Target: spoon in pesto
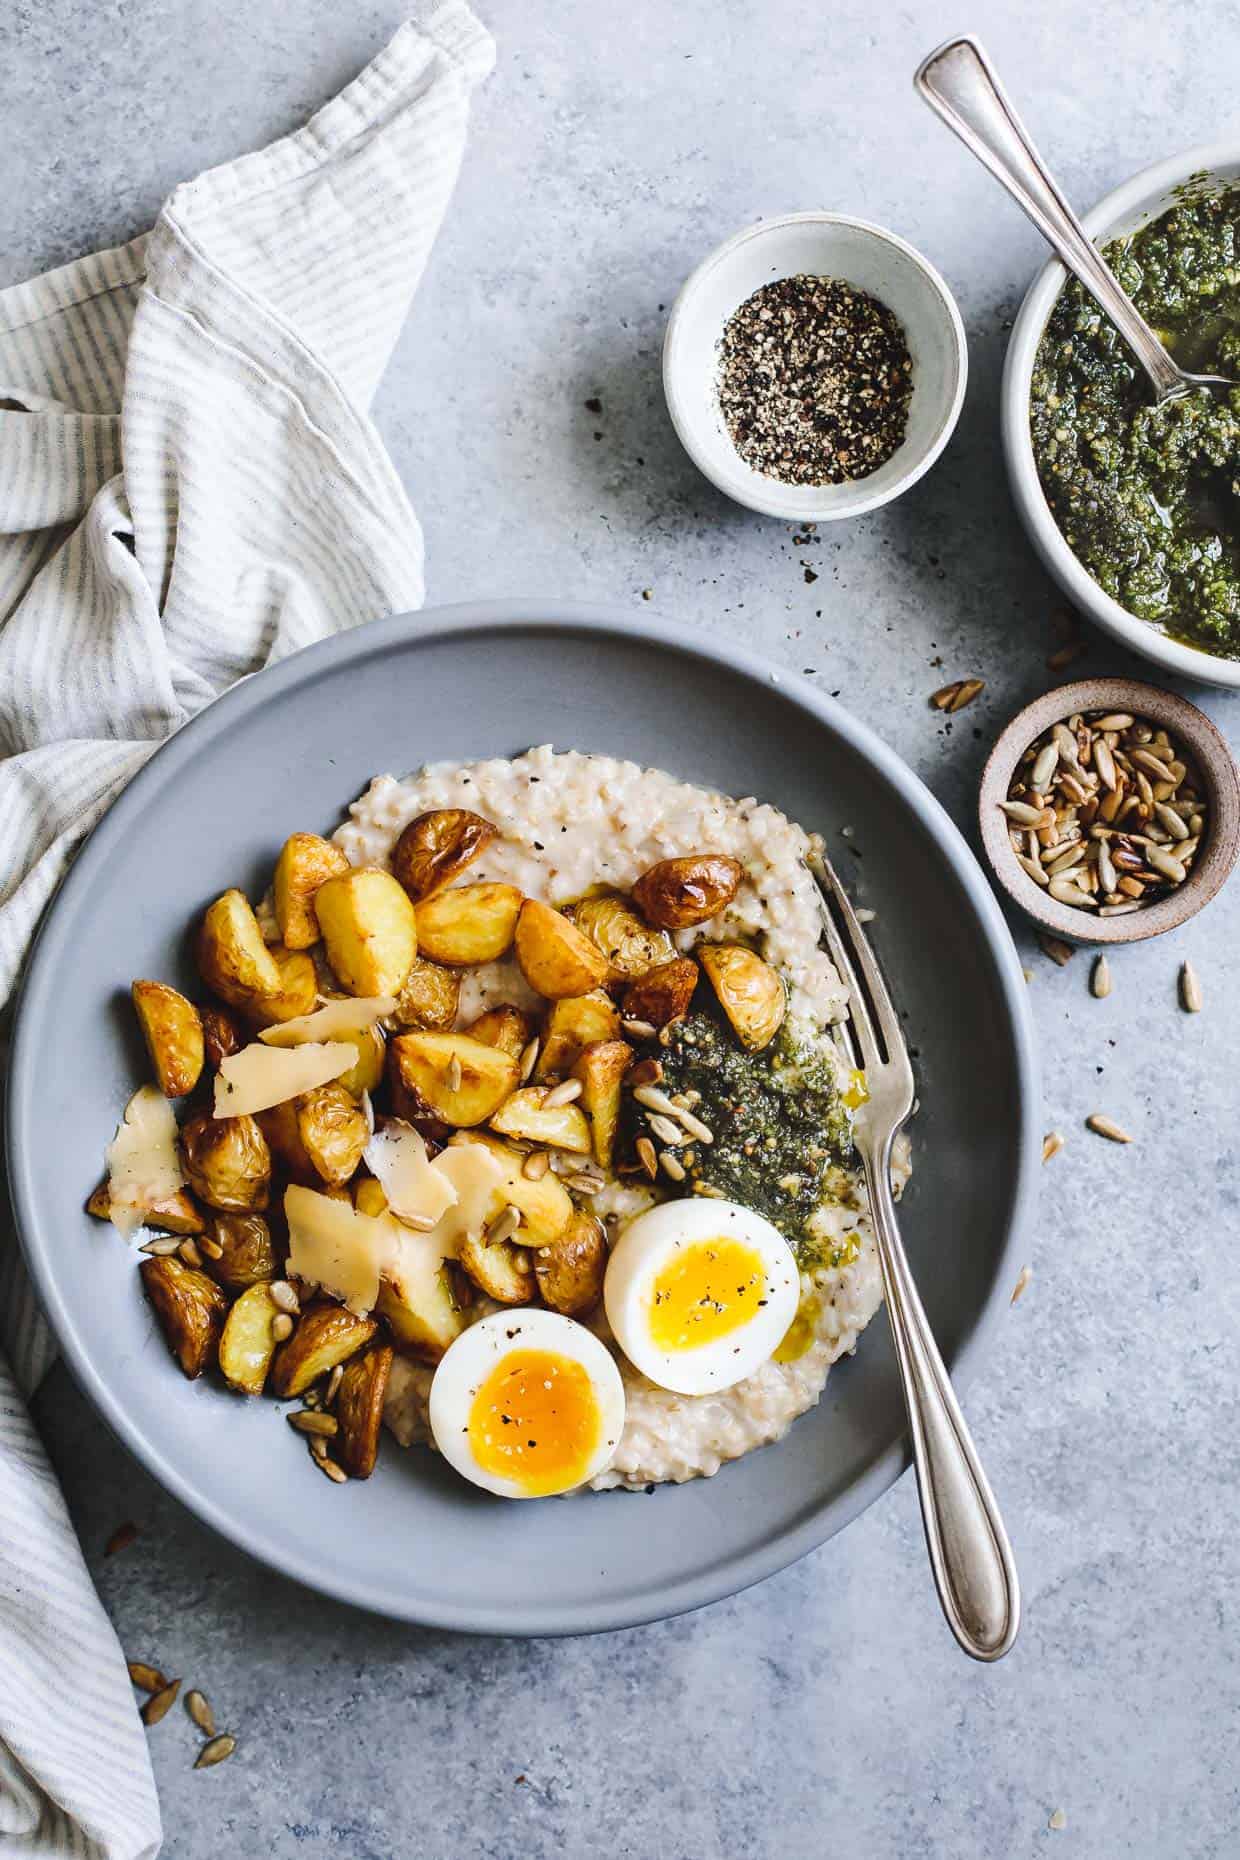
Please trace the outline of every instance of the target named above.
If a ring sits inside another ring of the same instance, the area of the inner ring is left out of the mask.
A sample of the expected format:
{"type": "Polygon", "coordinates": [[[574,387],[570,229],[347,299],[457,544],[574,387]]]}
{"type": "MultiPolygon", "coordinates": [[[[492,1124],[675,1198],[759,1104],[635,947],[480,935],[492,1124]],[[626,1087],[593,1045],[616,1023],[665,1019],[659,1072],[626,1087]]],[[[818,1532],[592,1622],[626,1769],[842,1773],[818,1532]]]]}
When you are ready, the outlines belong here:
{"type": "Polygon", "coordinates": [[[915,90],[1003,185],[1047,239],[1067,269],[1093,297],[1132,352],[1151,383],[1156,404],[1205,390],[1221,398],[1237,384],[1219,376],[1190,373],[1179,366],[1135,307],[1065,199],[1012,106],[987,55],[975,35],[965,35],[946,42],[925,59],[914,76],[915,90]]]}

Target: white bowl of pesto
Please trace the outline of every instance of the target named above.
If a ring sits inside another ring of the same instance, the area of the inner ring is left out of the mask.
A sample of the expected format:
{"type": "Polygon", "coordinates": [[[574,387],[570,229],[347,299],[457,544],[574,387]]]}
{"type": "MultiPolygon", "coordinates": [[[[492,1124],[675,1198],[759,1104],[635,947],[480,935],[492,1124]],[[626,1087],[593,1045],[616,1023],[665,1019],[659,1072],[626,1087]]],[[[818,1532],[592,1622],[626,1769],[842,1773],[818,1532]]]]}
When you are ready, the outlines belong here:
{"type": "MultiPolygon", "coordinates": [[[[1181,676],[1217,686],[1240,687],[1240,499],[1221,515],[1233,519],[1219,530],[1221,553],[1212,563],[1205,527],[1191,522],[1178,529],[1175,504],[1159,496],[1163,484],[1156,479],[1147,498],[1148,521],[1166,533],[1165,553],[1155,531],[1148,543],[1141,538],[1143,485],[1139,476],[1125,477],[1113,510],[1095,499],[1093,480],[1085,480],[1076,553],[1063,528],[1075,529],[1071,505],[1057,492],[1058,517],[1043,485],[1033,425],[1037,421],[1044,466],[1070,472],[1080,457],[1074,424],[1080,410],[1068,395],[1063,454],[1055,459],[1045,447],[1048,431],[1053,445],[1056,430],[1045,414],[1046,356],[1039,359],[1039,347],[1068,279],[1058,260],[1049,260],[1031,285],[1013,327],[1006,358],[1001,397],[1002,440],[1016,506],[1041,561],[1076,608],[1131,649],[1181,676]],[[1090,521],[1098,522],[1119,516],[1121,545],[1113,568],[1102,559],[1114,528],[1090,534],[1090,521]],[[1101,584],[1087,564],[1093,551],[1095,565],[1114,591],[1101,584]]],[[[1082,217],[1087,231],[1099,245],[1138,235],[1174,207],[1240,188],[1240,151],[1235,140],[1193,147],[1137,173],[1082,217]]],[[[1140,305],[1159,331],[1192,337],[1195,304],[1161,316],[1153,278],[1140,305]]],[[[1240,282],[1223,279],[1227,296],[1240,314],[1240,282]]],[[[1208,281],[1196,263],[1188,271],[1198,291],[1208,281]]],[[[1211,368],[1200,349],[1188,360],[1189,368],[1211,368]]],[[[1230,356],[1221,371],[1240,380],[1240,368],[1230,356]]],[[[1101,433],[1095,444],[1116,443],[1115,433],[1101,433]]],[[[1132,290],[1132,274],[1120,278],[1132,290]]]]}

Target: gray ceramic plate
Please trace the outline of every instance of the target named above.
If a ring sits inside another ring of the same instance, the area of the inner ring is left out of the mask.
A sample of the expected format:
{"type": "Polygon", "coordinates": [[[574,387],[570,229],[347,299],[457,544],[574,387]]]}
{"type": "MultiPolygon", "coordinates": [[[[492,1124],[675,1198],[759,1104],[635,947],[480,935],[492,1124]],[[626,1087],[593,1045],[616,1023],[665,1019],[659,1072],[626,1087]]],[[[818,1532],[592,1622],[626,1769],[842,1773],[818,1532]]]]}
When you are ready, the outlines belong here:
{"type": "Polygon", "coordinates": [[[957,832],[928,793],[868,730],[803,684],[705,641],[610,610],[524,602],[464,607],[387,620],[330,641],[244,683],[189,725],[138,776],[85,845],[44,926],[25,983],[11,1061],[8,1135],[11,1184],[26,1256],[73,1373],[112,1427],[173,1494],[241,1547],[308,1585],[400,1618],[475,1631],[536,1634],[615,1628],[691,1609],[763,1578],[824,1541],[885,1489],[904,1466],[904,1413],[885,1321],[876,1317],[855,1358],[832,1373],[823,1401],[780,1442],[692,1486],[510,1505],[467,1487],[424,1451],[386,1449],[372,1481],[337,1490],[295,1449],[271,1402],[245,1403],[206,1382],[187,1384],[172,1366],[118,1238],[82,1213],[122,1106],[146,1071],[126,993],[130,977],[146,974],[194,989],[187,932],[206,902],[232,883],[260,895],[281,842],[295,828],[329,831],[374,771],[405,772],[427,761],[507,755],[541,742],[628,757],[734,794],[764,797],[824,834],[861,899],[879,912],[875,936],[916,1050],[923,1107],[915,1125],[916,1166],[902,1225],[947,1362],[967,1370],[1015,1280],[1014,1234],[1033,1197],[1037,1101],[1025,983],[992,893],[957,832]]]}

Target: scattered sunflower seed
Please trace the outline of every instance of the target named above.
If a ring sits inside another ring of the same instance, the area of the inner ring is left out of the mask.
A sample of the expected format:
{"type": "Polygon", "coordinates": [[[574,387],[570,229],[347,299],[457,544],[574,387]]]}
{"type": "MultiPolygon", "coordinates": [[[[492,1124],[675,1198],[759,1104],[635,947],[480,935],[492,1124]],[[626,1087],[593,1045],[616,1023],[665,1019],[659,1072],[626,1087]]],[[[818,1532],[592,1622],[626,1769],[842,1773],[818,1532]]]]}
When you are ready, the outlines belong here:
{"type": "Polygon", "coordinates": [[[294,1316],[300,1312],[300,1301],[294,1289],[286,1280],[276,1280],[269,1285],[269,1295],[279,1311],[294,1316]]]}
{"type": "Polygon", "coordinates": [[[563,1178],[566,1186],[585,1196],[597,1195],[604,1185],[603,1178],[585,1172],[580,1172],[563,1178]]]}
{"type": "Polygon", "coordinates": [[[649,1137],[641,1136],[636,1141],[635,1148],[637,1156],[646,1175],[652,1180],[656,1178],[658,1171],[658,1160],[654,1144],[649,1137]]]}
{"type": "Polygon", "coordinates": [[[667,1146],[676,1147],[684,1143],[686,1136],[685,1130],[670,1118],[660,1113],[652,1113],[648,1120],[650,1129],[654,1136],[667,1146]]]}
{"type": "Polygon", "coordinates": [[[324,1412],[307,1409],[302,1409],[287,1416],[289,1425],[295,1430],[307,1435],[314,1435],[324,1438],[334,1437],[338,1433],[339,1423],[335,1416],[324,1412]]]}
{"type": "Polygon", "coordinates": [[[1061,1808],[1056,1808],[1049,1817],[1048,1826],[1051,1830],[1060,1831],[1066,1827],[1067,1819],[1065,1811],[1061,1808]]]}
{"type": "Polygon", "coordinates": [[[1096,1134],[1118,1144],[1127,1144],[1132,1141],[1131,1137],[1111,1119],[1103,1114],[1096,1113],[1090,1115],[1086,1120],[1087,1127],[1096,1134]]]}
{"type": "Polygon", "coordinates": [[[1048,1162],[1064,1147],[1065,1139],[1061,1133],[1053,1130],[1046,1135],[1043,1141],[1042,1152],[1042,1160],[1044,1164],[1048,1162]]]}
{"type": "Polygon", "coordinates": [[[193,1239],[186,1237],[179,1245],[178,1250],[179,1256],[186,1266],[196,1269],[201,1269],[203,1262],[201,1252],[193,1239]]]}
{"type": "Polygon", "coordinates": [[[660,1153],[659,1162],[664,1171],[673,1181],[680,1182],[684,1181],[686,1177],[686,1172],[680,1161],[671,1150],[666,1150],[660,1153]]]}
{"type": "Polygon", "coordinates": [[[323,1397],[324,1406],[330,1408],[335,1403],[344,1374],[344,1364],[337,1364],[333,1369],[329,1378],[323,1397]]]}
{"type": "Polygon", "coordinates": [[[199,1689],[193,1689],[186,1695],[185,1704],[187,1712],[194,1724],[209,1738],[215,1738],[217,1729],[211,1706],[205,1695],[199,1689]]]}
{"type": "Polygon", "coordinates": [[[156,1236],[142,1245],[140,1249],[141,1253],[157,1257],[168,1257],[179,1252],[181,1243],[175,1236],[156,1236]]]}
{"type": "Polygon", "coordinates": [[[140,1689],[150,1694],[162,1693],[167,1687],[169,1682],[161,1670],[154,1666],[140,1661],[128,1661],[128,1672],[132,1683],[140,1689]]]}
{"type": "Polygon", "coordinates": [[[228,1759],[236,1750],[236,1740],[231,1734],[222,1734],[213,1737],[202,1747],[194,1764],[195,1769],[212,1767],[228,1759]]]}
{"type": "Polygon", "coordinates": [[[1095,960],[1091,975],[1090,985],[1092,996],[1101,999],[1110,996],[1112,984],[1109,964],[1105,955],[1100,953],[1095,960]]]}
{"type": "Polygon", "coordinates": [[[276,1342],[284,1342],[291,1336],[294,1326],[294,1319],[286,1313],[280,1312],[272,1319],[271,1333],[276,1342]]]}
{"type": "Polygon", "coordinates": [[[1199,980],[1190,962],[1186,960],[1181,967],[1179,977],[1179,988],[1181,1005],[1184,1011],[1190,1013],[1200,1012],[1203,1004],[1203,998],[1199,980]]]}
{"type": "Polygon", "coordinates": [[[527,1082],[533,1071],[538,1058],[541,1044],[540,1039],[536,1037],[530,1040],[523,1049],[520,1056],[519,1073],[521,1083],[527,1082]]]}
{"type": "Polygon", "coordinates": [[[1065,966],[1075,952],[1073,946],[1044,932],[1038,932],[1037,939],[1039,946],[1044,954],[1059,966],[1065,966]]]}
{"type": "Polygon", "coordinates": [[[206,1256],[214,1260],[220,1260],[224,1254],[224,1248],[219,1242],[203,1234],[198,1240],[199,1249],[206,1256]]]}
{"type": "Polygon", "coordinates": [[[489,1246],[501,1244],[509,1240],[516,1232],[521,1222],[520,1210],[510,1204],[503,1209],[490,1223],[485,1230],[484,1243],[489,1246]]]}
{"type": "Polygon", "coordinates": [[[348,1475],[342,1466],[328,1456],[324,1450],[312,1453],[315,1462],[326,1476],[337,1484],[348,1482],[348,1475]]]}
{"type": "Polygon", "coordinates": [[[1032,1279],[1033,1275],[1032,1268],[1028,1265],[1024,1265],[1019,1274],[1010,1298],[1010,1305],[1015,1305],[1023,1295],[1032,1279]]]}
{"type": "Polygon", "coordinates": [[[463,1073],[459,1056],[453,1054],[449,1060],[445,1076],[445,1082],[447,1090],[452,1093],[458,1092],[461,1088],[463,1073]]]}
{"type": "Polygon", "coordinates": [[[531,1152],[525,1159],[522,1165],[522,1174],[526,1179],[537,1181],[543,1178],[547,1173],[550,1166],[550,1158],[547,1150],[537,1150],[531,1152]]]}
{"type": "Polygon", "coordinates": [[[175,1701],[181,1687],[181,1680],[177,1679],[170,1682],[151,1696],[141,1708],[140,1714],[146,1726],[153,1726],[162,1720],[175,1701]]]}
{"type": "Polygon", "coordinates": [[[1047,669],[1058,672],[1068,666],[1085,651],[1085,643],[1077,638],[1063,645],[1047,656],[1046,663],[1047,669]]]}
{"type": "Polygon", "coordinates": [[[581,1079],[568,1079],[548,1090],[541,1101],[543,1110],[557,1108],[570,1104],[582,1095],[583,1085],[581,1079]]]}
{"type": "Polygon", "coordinates": [[[937,709],[950,713],[958,712],[976,699],[985,688],[985,682],[975,677],[955,681],[941,688],[932,695],[930,702],[937,709]]]}
{"type": "Polygon", "coordinates": [[[638,1039],[649,1039],[655,1036],[657,1029],[653,1023],[639,1019],[624,1019],[622,1023],[622,1030],[631,1037],[638,1039]]]}
{"type": "Polygon", "coordinates": [[[120,1553],[131,1545],[139,1535],[139,1528],[133,1521],[127,1520],[121,1524],[112,1532],[104,1546],[104,1556],[108,1557],[120,1553]]]}
{"type": "Polygon", "coordinates": [[[648,1058],[640,1061],[629,1070],[626,1081],[632,1089],[642,1085],[657,1084],[663,1079],[664,1071],[662,1063],[655,1058],[648,1058]]]}

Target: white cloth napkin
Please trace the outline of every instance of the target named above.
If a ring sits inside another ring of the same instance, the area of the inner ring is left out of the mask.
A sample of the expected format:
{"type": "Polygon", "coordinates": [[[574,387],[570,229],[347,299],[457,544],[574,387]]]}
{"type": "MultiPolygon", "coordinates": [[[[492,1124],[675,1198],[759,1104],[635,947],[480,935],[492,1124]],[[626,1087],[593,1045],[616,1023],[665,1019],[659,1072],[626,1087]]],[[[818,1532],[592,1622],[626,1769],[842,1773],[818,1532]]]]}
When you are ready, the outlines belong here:
{"type": "MultiPolygon", "coordinates": [[[[156,745],[239,678],[333,632],[423,601],[420,527],[367,412],[446,209],[463,152],[470,93],[494,63],[493,42],[460,0],[446,0],[398,35],[356,81],[293,135],[178,188],[149,235],[0,293],[0,1004],[9,996],[30,937],[77,844],[156,745]]],[[[156,1854],[162,1836],[149,1759],[116,1638],[93,1591],[62,1501],[2,1355],[0,1359],[0,1859],[68,1854],[124,1860],[156,1854]]],[[[51,1344],[9,1240],[0,1269],[0,1335],[21,1387],[31,1390],[52,1358],[51,1344]]]]}

